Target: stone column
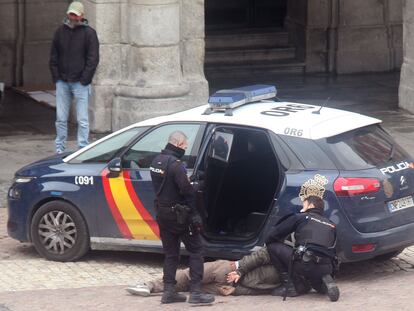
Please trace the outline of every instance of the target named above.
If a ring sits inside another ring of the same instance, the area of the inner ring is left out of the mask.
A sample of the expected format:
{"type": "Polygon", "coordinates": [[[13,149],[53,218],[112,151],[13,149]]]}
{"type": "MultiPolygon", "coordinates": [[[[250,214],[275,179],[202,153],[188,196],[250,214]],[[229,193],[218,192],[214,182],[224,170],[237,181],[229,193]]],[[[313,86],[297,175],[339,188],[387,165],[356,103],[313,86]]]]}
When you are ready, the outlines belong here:
{"type": "Polygon", "coordinates": [[[188,7],[200,7],[201,1],[192,1],[168,0],[131,0],[122,3],[121,18],[121,72],[120,81],[115,91],[115,97],[112,109],[112,129],[115,130],[127,125],[152,117],[199,105],[205,97],[206,83],[202,84],[203,80],[200,67],[204,53],[198,38],[200,31],[190,35],[181,36],[181,30],[184,34],[189,33],[189,27],[196,29],[199,23],[204,23],[204,19],[196,21],[194,25],[187,25],[186,21],[192,13],[187,11],[188,7]],[[192,93],[191,86],[198,84],[203,89],[192,93]],[[186,17],[182,21],[180,17],[186,17]]]}
{"type": "Polygon", "coordinates": [[[116,89],[121,79],[122,61],[121,28],[122,16],[121,11],[123,6],[127,5],[127,0],[84,0],[86,16],[91,26],[96,30],[100,44],[100,62],[93,80],[92,95],[89,108],[90,122],[90,129],[94,132],[108,132],[112,130],[112,110],[116,89]]]}
{"type": "Polygon", "coordinates": [[[414,2],[410,0],[403,0],[404,24],[403,28],[404,48],[404,60],[401,72],[401,79],[399,91],[399,106],[402,108],[414,113],[414,2]]]}

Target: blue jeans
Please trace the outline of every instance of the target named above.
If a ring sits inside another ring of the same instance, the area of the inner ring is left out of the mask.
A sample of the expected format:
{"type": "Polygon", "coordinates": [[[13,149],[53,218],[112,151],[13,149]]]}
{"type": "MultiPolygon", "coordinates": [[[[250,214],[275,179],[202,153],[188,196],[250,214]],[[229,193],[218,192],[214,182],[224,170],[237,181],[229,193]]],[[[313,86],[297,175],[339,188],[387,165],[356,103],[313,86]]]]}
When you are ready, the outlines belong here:
{"type": "Polygon", "coordinates": [[[88,106],[90,91],[90,85],[85,86],[78,82],[64,82],[59,80],[56,84],[56,130],[57,134],[55,142],[57,152],[63,152],[66,147],[68,132],[68,128],[67,124],[73,98],[75,99],[76,105],[78,129],[77,134],[77,140],[79,148],[81,148],[88,145],[89,129],[88,106]]]}

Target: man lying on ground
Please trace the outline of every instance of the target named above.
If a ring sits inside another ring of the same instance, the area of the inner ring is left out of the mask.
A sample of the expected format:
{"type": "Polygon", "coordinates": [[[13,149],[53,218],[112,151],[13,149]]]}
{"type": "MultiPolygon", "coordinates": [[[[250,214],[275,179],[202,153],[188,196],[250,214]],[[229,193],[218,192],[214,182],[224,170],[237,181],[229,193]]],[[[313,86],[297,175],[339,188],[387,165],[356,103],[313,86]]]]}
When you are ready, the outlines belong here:
{"type": "MultiPolygon", "coordinates": [[[[249,255],[245,256],[239,261],[218,260],[204,263],[204,275],[202,281],[202,290],[208,293],[225,296],[232,295],[259,295],[270,294],[274,289],[280,285],[278,272],[271,263],[266,247],[263,247],[249,255]],[[234,278],[235,272],[240,277],[234,278]],[[237,279],[237,283],[232,281],[237,279]]],[[[130,293],[134,295],[144,296],[148,296],[152,293],[158,293],[163,292],[163,283],[161,278],[144,283],[139,283],[126,289],[130,293]]],[[[176,288],[177,292],[185,292],[189,290],[190,277],[188,269],[178,270],[176,274],[176,288]]]]}

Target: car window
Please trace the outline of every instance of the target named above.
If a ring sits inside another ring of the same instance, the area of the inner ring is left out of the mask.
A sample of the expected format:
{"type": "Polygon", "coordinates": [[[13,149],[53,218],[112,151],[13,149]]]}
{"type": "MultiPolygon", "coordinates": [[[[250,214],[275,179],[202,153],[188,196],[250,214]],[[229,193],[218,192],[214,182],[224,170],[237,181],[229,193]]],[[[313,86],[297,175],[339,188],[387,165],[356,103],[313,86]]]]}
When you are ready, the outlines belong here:
{"type": "Polygon", "coordinates": [[[197,156],[199,146],[201,141],[199,138],[201,126],[200,124],[189,124],[175,123],[161,126],[153,130],[143,137],[126,152],[122,158],[122,167],[125,168],[135,169],[140,168],[149,168],[152,161],[165,147],[168,141],[168,138],[171,133],[178,130],[183,132],[188,138],[188,147],[182,160],[186,164],[187,168],[194,168],[195,161],[197,156]]]}
{"type": "Polygon", "coordinates": [[[105,163],[112,159],[115,154],[122,148],[124,147],[130,142],[138,135],[148,128],[146,127],[135,127],[120,133],[102,142],[87,150],[71,160],[70,163],[93,163],[91,162],[105,163]]]}
{"type": "Polygon", "coordinates": [[[393,140],[391,136],[387,133],[378,125],[373,125],[351,131],[322,140],[321,143],[327,151],[330,157],[336,161],[341,169],[353,170],[370,168],[383,165],[389,162],[396,162],[404,160],[408,158],[408,154],[393,140]]]}
{"type": "Polygon", "coordinates": [[[302,164],[306,169],[336,169],[336,166],[334,164],[321,148],[316,144],[314,140],[296,137],[290,136],[280,135],[279,137],[283,140],[298,158],[302,164]]]}

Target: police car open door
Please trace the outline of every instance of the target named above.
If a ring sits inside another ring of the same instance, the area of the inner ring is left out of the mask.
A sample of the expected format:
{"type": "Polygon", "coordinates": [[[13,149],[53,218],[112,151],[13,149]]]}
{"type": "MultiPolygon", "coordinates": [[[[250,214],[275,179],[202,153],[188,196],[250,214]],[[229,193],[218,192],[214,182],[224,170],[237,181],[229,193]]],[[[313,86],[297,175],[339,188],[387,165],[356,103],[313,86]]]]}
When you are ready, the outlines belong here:
{"type": "Polygon", "coordinates": [[[278,161],[267,132],[259,129],[237,126],[216,126],[202,149],[204,153],[200,156],[196,166],[195,177],[200,176],[199,209],[203,211],[206,238],[223,239],[251,239],[262,229],[270,210],[281,179],[278,161]]]}

